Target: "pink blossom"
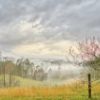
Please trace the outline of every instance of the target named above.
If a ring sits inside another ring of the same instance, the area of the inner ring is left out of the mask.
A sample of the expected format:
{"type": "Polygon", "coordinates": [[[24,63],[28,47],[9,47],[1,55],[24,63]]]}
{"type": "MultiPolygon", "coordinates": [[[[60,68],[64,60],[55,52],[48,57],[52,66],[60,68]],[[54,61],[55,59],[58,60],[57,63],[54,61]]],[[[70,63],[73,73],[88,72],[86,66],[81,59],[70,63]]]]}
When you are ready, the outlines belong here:
{"type": "Polygon", "coordinates": [[[82,60],[90,60],[95,58],[96,57],[100,56],[100,43],[94,39],[93,40],[89,40],[85,42],[81,43],[79,43],[79,45],[81,53],[80,53],[82,60]]]}

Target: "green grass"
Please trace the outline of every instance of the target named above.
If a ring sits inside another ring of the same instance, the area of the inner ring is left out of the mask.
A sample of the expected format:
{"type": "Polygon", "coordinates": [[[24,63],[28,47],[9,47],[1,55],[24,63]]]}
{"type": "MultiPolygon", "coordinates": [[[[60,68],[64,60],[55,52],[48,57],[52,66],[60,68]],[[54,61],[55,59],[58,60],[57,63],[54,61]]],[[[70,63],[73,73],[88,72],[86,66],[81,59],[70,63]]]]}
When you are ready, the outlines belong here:
{"type": "Polygon", "coordinates": [[[100,97],[94,97],[90,99],[87,98],[89,97],[80,96],[68,97],[64,96],[66,97],[62,96],[59,96],[61,97],[57,96],[55,97],[0,97],[0,100],[100,100],[100,97]]]}
{"type": "Polygon", "coordinates": [[[65,100],[65,98],[63,97],[45,97],[47,98],[43,97],[1,97],[0,100],[65,100]]]}
{"type": "MultiPolygon", "coordinates": [[[[68,83],[66,81],[58,80],[51,80],[39,81],[26,78],[19,77],[17,76],[13,76],[15,80],[19,81],[19,86],[22,87],[41,87],[46,86],[44,87],[48,86],[46,87],[50,86],[48,87],[53,86],[59,86],[63,84],[64,84],[68,83]]],[[[6,75],[6,83],[9,84],[9,75],[6,75]]],[[[3,77],[5,76],[1,75],[0,76],[0,83],[1,81],[3,85],[3,77]]]]}

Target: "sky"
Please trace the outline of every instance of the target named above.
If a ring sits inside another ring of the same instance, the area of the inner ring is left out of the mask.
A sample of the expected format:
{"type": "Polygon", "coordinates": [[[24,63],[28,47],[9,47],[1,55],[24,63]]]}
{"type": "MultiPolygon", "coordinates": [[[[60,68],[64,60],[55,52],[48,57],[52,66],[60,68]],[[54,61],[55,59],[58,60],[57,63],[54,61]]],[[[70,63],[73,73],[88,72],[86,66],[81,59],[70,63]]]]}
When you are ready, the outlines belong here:
{"type": "Polygon", "coordinates": [[[35,57],[44,56],[62,56],[66,55],[66,50],[67,50],[72,46],[76,46],[78,42],[88,38],[90,38],[94,36],[98,39],[100,39],[100,0],[0,0],[0,47],[1,53],[2,51],[4,55],[9,55],[30,57],[37,56],[35,57]]]}

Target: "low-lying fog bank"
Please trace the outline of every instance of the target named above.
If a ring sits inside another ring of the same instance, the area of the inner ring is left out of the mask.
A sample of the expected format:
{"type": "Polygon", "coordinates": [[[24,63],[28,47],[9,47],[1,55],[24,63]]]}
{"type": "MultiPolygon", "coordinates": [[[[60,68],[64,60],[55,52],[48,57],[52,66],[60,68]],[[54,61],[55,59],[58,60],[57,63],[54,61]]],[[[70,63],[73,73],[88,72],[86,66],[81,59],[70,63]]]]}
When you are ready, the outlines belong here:
{"type": "Polygon", "coordinates": [[[46,78],[50,79],[53,79],[60,80],[58,79],[62,80],[66,80],[80,78],[80,77],[83,67],[79,66],[77,66],[70,64],[63,64],[59,66],[56,65],[52,66],[48,66],[47,72],[48,70],[47,74],[48,72],[48,77],[46,78]]]}
{"type": "Polygon", "coordinates": [[[70,82],[77,79],[80,79],[82,75],[82,71],[84,70],[82,66],[80,66],[72,64],[60,64],[62,65],[52,64],[53,65],[49,64],[45,64],[37,70],[40,70],[36,73],[38,74],[34,76],[38,77],[37,78],[37,80],[41,80],[43,78],[42,82],[43,81],[50,81],[48,82],[52,81],[55,82],[53,81],[59,82],[63,82],[61,81],[65,82],[69,82],[70,80],[70,82]]]}

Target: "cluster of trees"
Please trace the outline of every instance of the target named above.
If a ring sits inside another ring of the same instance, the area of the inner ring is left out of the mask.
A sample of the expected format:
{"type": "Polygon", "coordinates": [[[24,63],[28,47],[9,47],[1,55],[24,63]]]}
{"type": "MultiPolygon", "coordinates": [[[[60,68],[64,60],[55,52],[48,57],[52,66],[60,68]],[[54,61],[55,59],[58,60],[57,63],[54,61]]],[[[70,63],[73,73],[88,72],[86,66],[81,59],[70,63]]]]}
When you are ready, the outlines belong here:
{"type": "Polygon", "coordinates": [[[1,88],[3,85],[4,87],[7,86],[12,86],[19,85],[18,79],[17,81],[14,76],[14,72],[15,64],[11,61],[6,58],[4,58],[4,59],[0,61],[0,84],[1,88]]]}
{"type": "Polygon", "coordinates": [[[26,59],[20,58],[22,59],[17,59],[17,61],[13,61],[10,59],[6,57],[2,57],[2,60],[0,60],[0,84],[1,88],[3,85],[4,87],[7,86],[14,86],[18,85],[16,86],[20,85],[20,80],[18,80],[18,77],[25,78],[30,78],[34,80],[44,81],[42,80],[46,79],[47,75],[47,74],[42,67],[34,65],[35,64],[28,59],[26,59]]]}
{"type": "Polygon", "coordinates": [[[15,71],[16,75],[24,78],[30,78],[34,80],[44,81],[42,80],[46,79],[47,75],[43,68],[43,67],[37,65],[33,65],[35,64],[28,59],[18,59],[16,63],[16,66],[15,71]]]}

